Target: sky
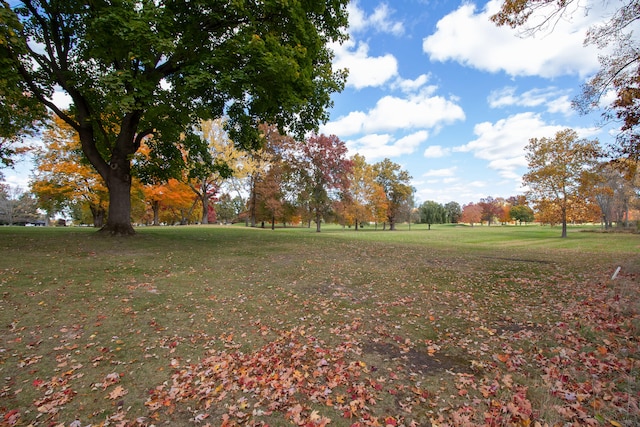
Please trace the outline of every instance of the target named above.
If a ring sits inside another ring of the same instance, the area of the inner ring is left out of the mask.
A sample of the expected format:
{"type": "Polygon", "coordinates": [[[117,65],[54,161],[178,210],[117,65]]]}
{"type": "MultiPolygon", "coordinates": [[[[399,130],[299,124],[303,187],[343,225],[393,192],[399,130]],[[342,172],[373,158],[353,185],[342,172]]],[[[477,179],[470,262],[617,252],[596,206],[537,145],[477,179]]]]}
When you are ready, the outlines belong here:
{"type": "MultiPolygon", "coordinates": [[[[599,68],[597,48],[583,44],[587,29],[607,17],[602,4],[616,5],[618,1],[579,0],[587,9],[577,9],[556,22],[553,27],[527,38],[520,31],[496,26],[488,18],[499,9],[501,1],[355,0],[349,4],[349,41],[332,47],[335,53],[334,67],[350,69],[345,91],[334,95],[329,121],[320,127],[320,133],[337,135],[349,147],[349,155],[360,153],[370,164],[388,158],[410,173],[417,204],[430,200],[440,203],[455,201],[462,205],[488,197],[509,197],[525,193],[520,179],[527,169],[524,149],[530,138],[553,137],[560,129],[573,128],[582,137],[608,142],[612,141],[611,130],[601,126],[600,112],[585,116],[572,109],[571,102],[581,91],[581,87],[599,68]]],[[[27,188],[30,163],[22,161],[15,170],[4,169],[5,182],[27,188]]],[[[56,94],[63,103],[64,94],[56,94]]]]}
{"type": "Polygon", "coordinates": [[[370,164],[388,158],[410,173],[417,203],[432,200],[443,204],[454,200],[462,205],[488,197],[507,197],[525,193],[520,179],[526,171],[525,147],[530,138],[551,138],[560,130],[573,127],[581,137],[608,142],[612,141],[611,132],[602,126],[600,112],[587,116],[578,114],[571,106],[571,101],[581,93],[581,86],[599,69],[598,50],[583,44],[587,28],[603,20],[602,2],[593,2],[588,13],[578,9],[557,22],[555,27],[526,38],[519,30],[495,26],[488,18],[499,9],[500,1],[453,1],[399,0],[384,2],[373,0],[357,0],[350,4],[349,42],[333,47],[336,54],[335,66],[350,69],[345,91],[333,97],[334,103],[329,122],[321,127],[321,133],[336,135],[348,145],[350,154],[360,153],[370,164]]]}

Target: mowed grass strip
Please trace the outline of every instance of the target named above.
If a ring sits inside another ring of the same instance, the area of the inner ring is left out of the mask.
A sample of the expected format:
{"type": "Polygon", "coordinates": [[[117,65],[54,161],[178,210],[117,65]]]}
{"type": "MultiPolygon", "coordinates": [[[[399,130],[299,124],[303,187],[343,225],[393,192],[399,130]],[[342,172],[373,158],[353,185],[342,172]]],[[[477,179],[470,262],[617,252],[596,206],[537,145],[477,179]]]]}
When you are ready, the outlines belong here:
{"type": "Polygon", "coordinates": [[[0,290],[3,300],[0,309],[0,425],[272,425],[464,425],[605,424],[636,425],[638,421],[638,371],[640,237],[632,234],[599,233],[597,228],[571,228],[569,239],[558,239],[559,229],[539,226],[516,227],[406,226],[395,232],[324,227],[322,234],[306,228],[254,229],[237,226],[141,228],[133,238],[105,238],[85,228],[0,228],[0,290]],[[615,281],[610,279],[617,267],[622,267],[615,281]]]}

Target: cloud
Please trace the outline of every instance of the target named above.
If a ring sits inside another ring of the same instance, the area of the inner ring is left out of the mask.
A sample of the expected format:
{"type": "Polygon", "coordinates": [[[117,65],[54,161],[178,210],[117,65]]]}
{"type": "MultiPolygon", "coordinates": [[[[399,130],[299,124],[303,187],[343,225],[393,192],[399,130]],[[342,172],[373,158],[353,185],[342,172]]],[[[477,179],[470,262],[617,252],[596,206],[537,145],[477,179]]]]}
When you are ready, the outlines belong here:
{"type": "Polygon", "coordinates": [[[550,87],[542,89],[538,88],[532,89],[521,94],[517,94],[517,87],[508,86],[491,92],[487,100],[491,108],[501,108],[511,106],[529,107],[530,108],[544,106],[549,113],[559,113],[567,115],[572,114],[572,108],[569,96],[570,90],[564,90],[554,87],[550,87]]]}
{"type": "Polygon", "coordinates": [[[434,169],[429,170],[422,175],[424,177],[452,177],[454,176],[457,169],[457,167],[450,167],[452,168],[434,169]]]}
{"type": "Polygon", "coordinates": [[[391,16],[394,12],[387,4],[383,3],[378,5],[374,10],[372,14],[367,16],[364,10],[360,8],[358,2],[350,2],[347,7],[349,15],[349,33],[357,33],[372,30],[383,33],[387,33],[398,36],[404,33],[404,26],[402,22],[392,20],[391,16]]]}
{"type": "Polygon", "coordinates": [[[361,133],[394,132],[399,130],[426,129],[434,128],[465,119],[465,114],[461,107],[454,102],[441,96],[431,96],[430,91],[426,91],[419,94],[402,98],[389,95],[379,99],[374,107],[367,112],[355,111],[323,126],[322,133],[333,134],[343,137],[361,133]]]}
{"type": "Polygon", "coordinates": [[[337,44],[333,44],[332,48],[335,54],[333,65],[335,69],[349,69],[349,74],[347,80],[346,85],[358,89],[381,86],[398,74],[398,64],[396,58],[390,54],[374,57],[369,56],[369,46],[363,42],[359,42],[356,49],[356,43],[352,40],[348,40],[341,45],[337,44]]]}
{"type": "Polygon", "coordinates": [[[497,27],[490,19],[491,15],[497,11],[502,0],[490,0],[482,11],[478,11],[473,3],[465,3],[456,10],[438,21],[435,33],[423,39],[423,51],[428,54],[432,61],[455,61],[463,65],[490,72],[504,72],[512,76],[539,76],[550,78],[562,75],[577,75],[584,78],[599,68],[597,49],[593,46],[583,46],[586,30],[594,21],[596,13],[585,15],[574,13],[571,20],[559,20],[551,31],[531,37],[518,37],[517,31],[508,27],[497,27]]]}
{"type": "Polygon", "coordinates": [[[488,167],[497,171],[503,177],[507,179],[517,179],[522,175],[515,172],[520,168],[527,168],[527,163],[525,157],[525,148],[530,138],[552,137],[564,127],[555,125],[548,125],[540,118],[539,114],[531,113],[521,113],[499,120],[495,123],[485,122],[475,125],[474,133],[478,138],[462,146],[454,147],[453,152],[471,152],[475,157],[489,162],[488,167]]]}
{"type": "Polygon", "coordinates": [[[439,158],[444,157],[450,154],[451,150],[448,148],[443,147],[439,145],[433,145],[435,146],[430,146],[426,148],[423,155],[427,158],[439,158]]]}
{"type": "Polygon", "coordinates": [[[399,77],[396,80],[392,85],[392,88],[396,88],[405,93],[413,93],[417,92],[420,88],[434,92],[438,88],[435,86],[430,86],[426,88],[423,88],[426,83],[428,82],[429,78],[429,74],[422,74],[414,80],[408,79],[403,79],[399,77]]]}
{"type": "Polygon", "coordinates": [[[389,134],[368,134],[356,140],[345,141],[350,153],[357,153],[363,156],[368,160],[376,159],[397,157],[402,155],[414,153],[418,146],[428,139],[428,132],[424,130],[419,131],[405,136],[398,139],[389,134]]]}

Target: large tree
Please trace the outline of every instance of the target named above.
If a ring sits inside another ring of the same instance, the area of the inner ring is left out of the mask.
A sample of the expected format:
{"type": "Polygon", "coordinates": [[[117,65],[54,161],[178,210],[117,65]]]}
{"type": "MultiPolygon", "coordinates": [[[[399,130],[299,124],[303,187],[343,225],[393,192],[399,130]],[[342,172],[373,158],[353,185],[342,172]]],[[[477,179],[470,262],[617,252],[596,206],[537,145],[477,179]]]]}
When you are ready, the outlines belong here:
{"type": "MultiPolygon", "coordinates": [[[[582,93],[573,103],[582,113],[601,107],[601,101],[611,91],[615,92],[616,98],[610,105],[606,106],[603,114],[606,119],[617,119],[621,121],[621,126],[617,141],[613,148],[614,157],[625,157],[636,162],[640,159],[640,135],[638,131],[640,122],[640,40],[633,32],[640,17],[640,0],[624,0],[619,2],[602,1],[608,16],[603,22],[590,28],[584,41],[585,45],[594,45],[605,51],[600,56],[600,69],[583,87],[582,93]]],[[[577,0],[504,0],[500,11],[490,18],[497,24],[523,28],[527,34],[553,29],[558,20],[573,13],[590,13],[590,3],[577,0]]]]}
{"type": "Polygon", "coordinates": [[[572,205],[580,204],[584,199],[585,193],[583,187],[586,176],[594,166],[599,154],[598,142],[593,140],[580,139],[575,131],[570,129],[566,129],[556,133],[555,138],[531,138],[526,148],[526,158],[528,162],[528,171],[523,177],[523,183],[529,186],[528,197],[532,200],[546,204],[550,203],[558,207],[562,224],[562,232],[561,237],[567,237],[567,221],[572,205]]]}
{"type": "Polygon", "coordinates": [[[108,220],[103,230],[113,234],[133,234],[130,218],[131,157],[146,137],[153,136],[164,156],[175,157],[182,155],[175,144],[201,120],[227,115],[231,139],[248,149],[258,144],[257,123],[267,121],[300,135],[327,119],[331,93],[342,90],[345,72],[332,70],[329,42],[344,40],[347,21],[346,0],[287,2],[276,0],[226,2],[169,0],[163,1],[124,0],[119,2],[67,0],[0,0],[0,75],[19,89],[8,91],[12,101],[1,105],[0,118],[22,115],[16,123],[32,123],[34,115],[44,104],[78,132],[84,154],[106,182],[110,197],[108,220]],[[56,88],[61,88],[71,99],[71,108],[65,111],[51,99],[56,88]]]}

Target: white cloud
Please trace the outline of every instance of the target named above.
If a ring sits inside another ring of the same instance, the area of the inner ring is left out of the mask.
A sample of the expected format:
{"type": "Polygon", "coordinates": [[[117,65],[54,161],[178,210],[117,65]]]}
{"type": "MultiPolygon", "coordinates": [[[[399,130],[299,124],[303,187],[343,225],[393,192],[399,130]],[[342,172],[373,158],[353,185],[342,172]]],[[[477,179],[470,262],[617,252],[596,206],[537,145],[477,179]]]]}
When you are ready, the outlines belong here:
{"type": "Polygon", "coordinates": [[[435,86],[430,86],[424,89],[423,86],[429,81],[429,75],[425,74],[421,74],[420,76],[413,80],[409,79],[403,79],[398,77],[391,87],[395,88],[399,88],[402,92],[407,93],[414,93],[420,89],[427,90],[434,92],[438,88],[435,86]]]}
{"type": "Polygon", "coordinates": [[[434,169],[429,170],[423,174],[423,177],[452,177],[454,176],[457,169],[457,167],[450,167],[452,168],[434,169]]]}
{"type": "Polygon", "coordinates": [[[497,170],[502,177],[509,179],[514,179],[520,176],[516,170],[527,166],[525,155],[525,148],[530,138],[551,137],[564,127],[546,124],[537,113],[521,113],[493,123],[489,122],[478,123],[474,128],[474,133],[478,138],[462,146],[455,147],[453,151],[462,152],[471,152],[476,158],[487,160],[489,168],[497,170]]]}
{"type": "Polygon", "coordinates": [[[321,132],[328,134],[334,134],[342,137],[362,133],[391,132],[399,130],[422,129],[436,128],[442,125],[465,119],[465,114],[461,107],[452,101],[440,96],[430,96],[428,91],[417,95],[404,98],[400,98],[392,96],[386,96],[378,100],[375,106],[367,112],[355,111],[323,126],[321,132]]]}
{"type": "Polygon", "coordinates": [[[423,155],[427,158],[439,158],[444,157],[450,154],[451,150],[448,148],[443,147],[439,145],[433,145],[435,146],[430,146],[426,148],[423,155]]]}
{"type": "Polygon", "coordinates": [[[595,13],[587,15],[575,13],[572,20],[561,20],[554,26],[553,31],[531,37],[518,37],[517,31],[508,27],[498,27],[490,20],[490,16],[498,10],[501,0],[491,0],[482,11],[478,11],[473,3],[465,3],[456,10],[438,21],[435,33],[423,39],[423,51],[429,55],[432,61],[455,61],[467,66],[490,72],[504,72],[512,76],[540,76],[549,78],[564,75],[577,75],[584,77],[598,69],[597,49],[592,46],[584,47],[583,43],[587,29],[594,21],[595,13]]]}
{"type": "Polygon", "coordinates": [[[517,95],[517,87],[508,86],[503,88],[492,91],[488,97],[488,103],[491,108],[499,108],[511,106],[531,107],[529,108],[544,106],[549,113],[561,113],[567,115],[572,112],[571,102],[569,98],[570,90],[562,90],[555,87],[542,88],[535,88],[517,95]]]}
{"type": "Polygon", "coordinates": [[[392,78],[398,74],[398,64],[396,58],[390,54],[374,57],[369,56],[369,47],[365,42],[360,42],[356,49],[356,44],[353,40],[349,40],[340,45],[335,43],[332,47],[335,54],[335,58],[333,64],[335,69],[348,69],[349,73],[346,84],[357,89],[381,86],[392,78]]]}
{"type": "Polygon", "coordinates": [[[422,130],[395,140],[395,137],[389,134],[368,134],[356,140],[345,141],[350,153],[357,153],[363,156],[368,160],[384,158],[386,157],[391,158],[414,153],[418,146],[428,139],[428,131],[422,130]]]}
{"type": "Polygon", "coordinates": [[[373,30],[379,32],[392,34],[398,36],[404,34],[404,26],[402,22],[398,21],[394,21],[391,17],[394,11],[385,3],[380,4],[376,7],[371,15],[367,16],[364,10],[360,8],[358,2],[350,2],[347,7],[349,15],[349,32],[352,33],[362,32],[368,30],[373,30]]]}

